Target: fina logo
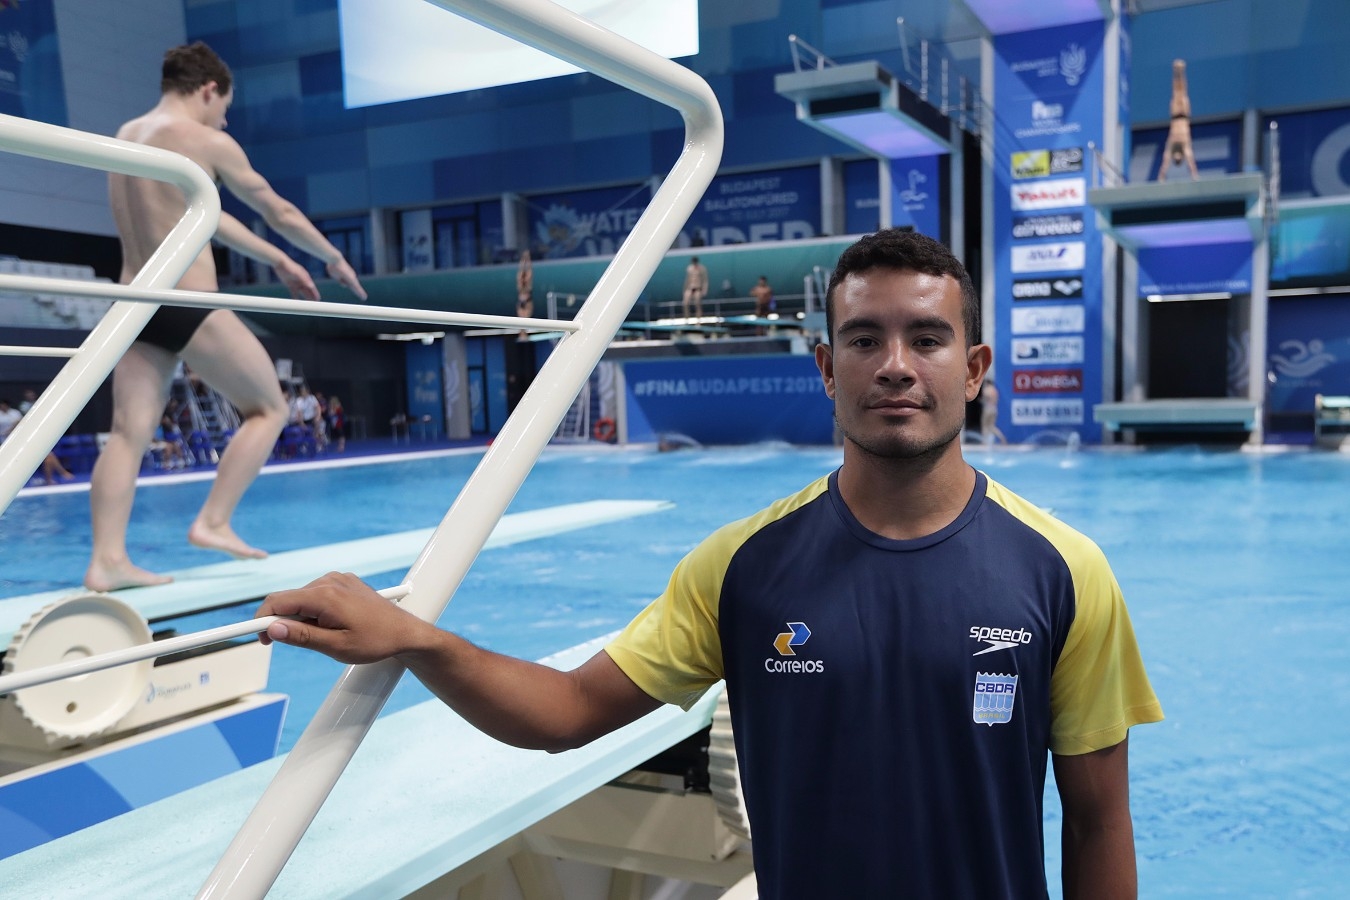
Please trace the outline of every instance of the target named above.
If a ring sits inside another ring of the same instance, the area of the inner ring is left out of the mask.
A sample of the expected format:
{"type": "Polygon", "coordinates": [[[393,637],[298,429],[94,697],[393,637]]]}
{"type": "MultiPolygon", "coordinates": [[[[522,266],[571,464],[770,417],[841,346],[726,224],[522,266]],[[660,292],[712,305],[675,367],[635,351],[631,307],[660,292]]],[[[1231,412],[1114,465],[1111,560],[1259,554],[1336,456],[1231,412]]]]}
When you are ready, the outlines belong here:
{"type": "Polygon", "coordinates": [[[1018,675],[1011,675],[976,672],[972,717],[975,723],[988,725],[1003,724],[1011,722],[1015,701],[1018,675]]]}
{"type": "Polygon", "coordinates": [[[1271,354],[1271,360],[1277,373],[1283,376],[1295,378],[1306,378],[1338,361],[1334,355],[1325,351],[1323,340],[1314,338],[1305,343],[1297,340],[1287,340],[1280,344],[1281,353],[1271,354]]]}
{"type": "Polygon", "coordinates": [[[1063,116],[1063,105],[1056,103],[1047,103],[1037,100],[1032,103],[1031,113],[1033,121],[1037,122],[1054,121],[1060,120],[1063,116]]]}
{"type": "Polygon", "coordinates": [[[1077,86],[1086,70],[1087,57],[1085,49],[1074,43],[1060,53],[1060,72],[1069,86],[1077,86]]]}
{"type": "MultiPolygon", "coordinates": [[[[789,631],[777,635],[774,641],[774,647],[780,657],[796,657],[795,647],[803,646],[811,637],[811,632],[804,622],[787,622],[789,631]]],[[[771,673],[809,674],[824,673],[824,662],[817,660],[783,659],[774,659],[770,657],[765,659],[764,664],[765,671],[771,673]]]]}

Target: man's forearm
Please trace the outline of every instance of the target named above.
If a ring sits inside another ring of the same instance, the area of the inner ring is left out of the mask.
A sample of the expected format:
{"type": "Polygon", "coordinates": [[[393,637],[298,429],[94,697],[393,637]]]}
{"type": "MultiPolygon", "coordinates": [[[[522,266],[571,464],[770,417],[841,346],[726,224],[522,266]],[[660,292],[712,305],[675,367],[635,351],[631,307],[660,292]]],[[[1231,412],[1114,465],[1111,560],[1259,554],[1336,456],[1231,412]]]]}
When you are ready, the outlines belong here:
{"type": "Polygon", "coordinates": [[[1062,870],[1063,896],[1068,900],[1131,900],[1138,896],[1135,851],[1131,826],[1076,829],[1066,820],[1062,838],[1063,857],[1062,870]]]}
{"type": "Polygon", "coordinates": [[[296,246],[327,264],[338,262],[343,259],[343,255],[313,224],[299,209],[289,202],[285,202],[280,208],[263,216],[270,227],[296,246]]]}

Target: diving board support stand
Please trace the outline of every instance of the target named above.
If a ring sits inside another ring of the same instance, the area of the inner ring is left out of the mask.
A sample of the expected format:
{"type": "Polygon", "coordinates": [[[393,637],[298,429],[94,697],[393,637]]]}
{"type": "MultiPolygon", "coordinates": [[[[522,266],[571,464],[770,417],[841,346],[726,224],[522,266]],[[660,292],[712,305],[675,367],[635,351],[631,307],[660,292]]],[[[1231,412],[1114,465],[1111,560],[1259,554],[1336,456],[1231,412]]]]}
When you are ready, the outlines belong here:
{"type": "Polygon", "coordinates": [[[1264,440],[1265,356],[1268,321],[1270,195],[1264,173],[1252,172],[1192,181],[1146,182],[1090,188],[1087,203],[1096,210],[1099,228],[1125,251],[1120,342],[1122,401],[1106,401],[1093,406],[1093,419],[1113,433],[1123,433],[1131,441],[1135,430],[1227,429],[1248,431],[1247,445],[1259,446],[1264,440]],[[1179,247],[1242,242],[1251,243],[1251,289],[1248,304],[1246,398],[1151,399],[1148,378],[1148,305],[1139,295],[1138,250],[1154,247],[1179,247]]]}

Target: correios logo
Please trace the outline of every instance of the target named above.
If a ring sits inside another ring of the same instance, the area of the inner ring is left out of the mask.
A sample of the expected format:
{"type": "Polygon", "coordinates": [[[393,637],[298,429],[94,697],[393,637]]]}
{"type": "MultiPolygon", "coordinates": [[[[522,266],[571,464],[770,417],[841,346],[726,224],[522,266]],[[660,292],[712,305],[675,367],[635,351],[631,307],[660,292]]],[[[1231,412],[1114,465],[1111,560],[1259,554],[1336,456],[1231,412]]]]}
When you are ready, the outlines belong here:
{"type": "MultiPolygon", "coordinates": [[[[796,648],[803,646],[811,637],[811,631],[804,622],[787,622],[788,631],[778,634],[772,644],[780,657],[796,657],[796,648]]],[[[781,659],[770,657],[764,660],[765,671],[771,673],[812,674],[824,672],[824,662],[819,660],[781,659]]]]}

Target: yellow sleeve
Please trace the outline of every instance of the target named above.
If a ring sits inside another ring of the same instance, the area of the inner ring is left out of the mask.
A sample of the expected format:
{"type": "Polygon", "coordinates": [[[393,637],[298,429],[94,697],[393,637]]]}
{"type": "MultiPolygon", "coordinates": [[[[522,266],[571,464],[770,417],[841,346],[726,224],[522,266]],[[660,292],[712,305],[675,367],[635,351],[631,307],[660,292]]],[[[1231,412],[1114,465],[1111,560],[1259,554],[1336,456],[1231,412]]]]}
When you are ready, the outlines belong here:
{"type": "Polygon", "coordinates": [[[1070,566],[1076,593],[1076,613],[1051,679],[1051,751],[1060,755],[1077,755],[1112,746],[1124,740],[1130,727],[1163,719],[1161,706],[1149,683],[1121,591],[1102,552],[1093,542],[1075,532],[1073,541],[1054,541],[1070,566]]]}
{"type": "Polygon", "coordinates": [[[828,475],[748,518],[724,526],[695,547],[676,567],[663,594],[647,607],[604,649],[614,661],[648,696],[689,709],[708,688],[723,678],[723,662],[719,625],[720,602],[725,573],[738,549],[760,529],[807,503],[828,489],[828,475]]]}
{"type": "Polygon", "coordinates": [[[661,701],[689,709],[707,689],[722,678],[722,658],[717,612],[724,572],[730,553],[719,552],[718,532],[703,542],[681,561],[674,571],[663,594],[646,607],[605,649],[618,666],[647,694],[661,701]]]}

